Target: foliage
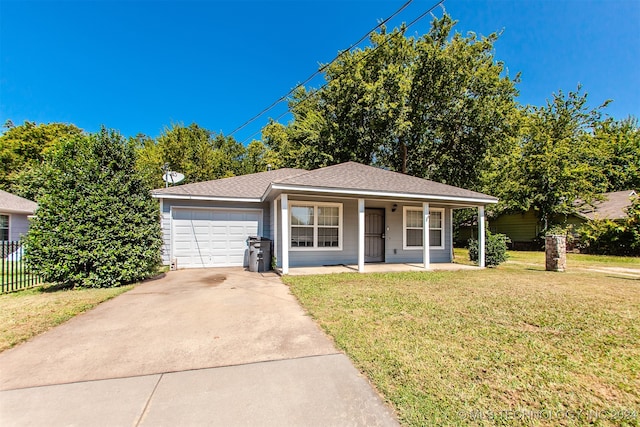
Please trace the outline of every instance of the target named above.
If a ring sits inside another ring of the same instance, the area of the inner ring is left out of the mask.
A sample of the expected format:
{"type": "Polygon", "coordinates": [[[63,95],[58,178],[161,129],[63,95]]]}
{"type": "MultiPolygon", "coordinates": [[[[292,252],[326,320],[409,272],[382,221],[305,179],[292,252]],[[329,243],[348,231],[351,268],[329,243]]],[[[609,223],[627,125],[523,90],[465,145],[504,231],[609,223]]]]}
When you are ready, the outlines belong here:
{"type": "Polygon", "coordinates": [[[440,19],[433,19],[431,30],[420,38],[406,37],[402,27],[389,33],[384,29],[371,35],[371,46],[344,53],[339,60],[325,67],[326,86],[318,89],[300,90],[290,100],[294,118],[286,127],[272,122],[263,131],[266,145],[281,155],[286,166],[315,168],[351,160],[367,164],[375,164],[413,175],[472,188],[476,186],[481,168],[490,156],[502,150],[503,143],[513,131],[511,119],[515,109],[516,81],[504,76],[505,68],[493,58],[493,45],[499,36],[477,37],[474,33],[464,37],[457,33],[453,34],[454,21],[447,15],[440,19]]]}
{"type": "Polygon", "coordinates": [[[159,263],[160,247],[161,243],[157,203],[151,199],[149,188],[145,186],[135,171],[135,148],[118,134],[103,128],[99,133],[62,142],[48,160],[49,166],[44,191],[39,201],[39,206],[26,239],[26,260],[45,281],[73,286],[92,287],[112,287],[137,281],[151,274],[159,263]]]}
{"type": "Polygon", "coordinates": [[[246,153],[243,159],[242,173],[247,174],[261,172],[271,169],[277,169],[280,165],[280,161],[276,153],[270,149],[261,141],[253,140],[246,148],[246,153]]]}
{"type": "MultiPolygon", "coordinates": [[[[488,230],[486,231],[485,248],[485,265],[488,267],[494,267],[506,261],[508,257],[507,252],[507,245],[510,241],[508,237],[503,234],[494,234],[488,230]]],[[[478,262],[479,258],[479,241],[474,239],[469,239],[469,257],[471,261],[478,262]]]]}
{"type": "Polygon", "coordinates": [[[615,221],[607,219],[601,220],[592,220],[585,223],[579,230],[581,249],[594,254],[633,256],[640,256],[640,197],[635,197],[627,211],[628,217],[621,221],[615,221]]]}
{"type": "Polygon", "coordinates": [[[577,91],[566,94],[560,91],[543,107],[531,107],[522,113],[519,142],[513,146],[512,151],[502,158],[500,162],[493,162],[493,171],[485,174],[489,184],[484,183],[502,200],[500,208],[504,211],[527,211],[533,208],[543,224],[543,232],[553,225],[555,220],[577,212],[583,206],[598,200],[598,195],[606,190],[607,184],[602,171],[594,166],[594,159],[599,156],[598,148],[591,143],[590,135],[599,122],[602,108],[607,104],[591,110],[587,105],[587,94],[581,94],[581,86],[577,91]]]}
{"type": "Polygon", "coordinates": [[[589,143],[596,148],[595,155],[591,162],[591,166],[603,174],[607,182],[607,192],[640,189],[640,126],[636,118],[629,117],[619,121],[609,119],[596,123],[593,134],[588,136],[589,143]]]}
{"type": "Polygon", "coordinates": [[[165,128],[162,134],[155,140],[144,135],[139,135],[133,140],[137,146],[137,167],[147,185],[153,188],[163,187],[162,170],[164,164],[168,164],[171,170],[183,173],[186,177],[182,184],[204,181],[249,173],[265,171],[269,164],[277,163],[273,158],[273,153],[260,142],[255,141],[245,147],[233,138],[214,133],[194,123],[186,127],[181,124],[174,124],[169,128],[165,128]]]}
{"type": "Polygon", "coordinates": [[[37,124],[33,122],[25,121],[23,125],[15,126],[9,122],[5,125],[6,130],[0,137],[0,188],[31,200],[37,200],[43,184],[43,171],[41,171],[42,164],[49,152],[55,149],[62,141],[82,135],[83,131],[74,125],[61,123],[37,124]]]}

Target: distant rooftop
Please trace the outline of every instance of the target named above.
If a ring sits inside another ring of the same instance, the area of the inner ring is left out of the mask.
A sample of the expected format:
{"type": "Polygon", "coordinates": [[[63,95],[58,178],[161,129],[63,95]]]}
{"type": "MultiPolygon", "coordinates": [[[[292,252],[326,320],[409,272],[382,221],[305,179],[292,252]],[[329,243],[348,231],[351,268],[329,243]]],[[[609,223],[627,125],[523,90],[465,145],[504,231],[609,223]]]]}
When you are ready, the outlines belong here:
{"type": "Polygon", "coordinates": [[[627,207],[631,206],[633,198],[638,197],[635,191],[631,190],[626,190],[622,191],[612,192],[603,194],[604,198],[602,201],[596,202],[594,203],[594,207],[588,207],[580,211],[580,215],[590,220],[597,219],[609,219],[613,220],[627,218],[627,207]]]}

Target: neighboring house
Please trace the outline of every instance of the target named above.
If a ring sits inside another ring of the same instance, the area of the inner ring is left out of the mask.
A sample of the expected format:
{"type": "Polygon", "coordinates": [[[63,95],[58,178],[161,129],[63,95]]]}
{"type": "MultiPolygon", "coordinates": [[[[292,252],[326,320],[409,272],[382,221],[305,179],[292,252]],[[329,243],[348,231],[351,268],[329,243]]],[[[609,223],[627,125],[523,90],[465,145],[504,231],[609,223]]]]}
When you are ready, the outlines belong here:
{"type": "Polygon", "coordinates": [[[0,189],[0,241],[18,241],[22,235],[26,234],[29,228],[29,217],[33,215],[37,207],[36,203],[27,199],[11,194],[0,189]]]}
{"type": "MultiPolygon", "coordinates": [[[[544,227],[532,209],[523,213],[502,214],[495,218],[488,221],[490,231],[507,235],[512,242],[512,246],[516,248],[526,248],[539,237],[544,227]]],[[[582,209],[574,215],[569,215],[559,221],[571,227],[575,230],[587,221],[597,219],[623,220],[627,215],[627,210],[636,194],[634,190],[626,190],[616,192],[604,193],[602,201],[595,202],[593,207],[589,206],[582,209]]],[[[469,229],[465,233],[470,234],[469,229]]]]}
{"type": "Polygon", "coordinates": [[[247,266],[247,238],[255,234],[273,240],[277,265],[285,275],[291,267],[354,264],[363,272],[367,262],[404,263],[424,263],[426,269],[431,262],[442,263],[452,262],[452,209],[476,207],[481,218],[480,227],[484,227],[484,209],[487,204],[497,203],[497,199],[491,196],[353,162],[348,162],[315,170],[283,169],[153,190],[153,197],[159,199],[163,234],[163,261],[165,265],[175,262],[179,268],[230,266],[247,266]],[[429,250],[423,251],[423,241],[427,241],[429,250]]]}
{"type": "Polygon", "coordinates": [[[631,206],[633,198],[638,196],[634,190],[625,190],[623,191],[612,192],[603,194],[604,197],[602,201],[594,203],[594,207],[587,207],[581,210],[577,217],[583,219],[583,222],[587,220],[608,219],[616,221],[627,218],[627,209],[631,206]]]}

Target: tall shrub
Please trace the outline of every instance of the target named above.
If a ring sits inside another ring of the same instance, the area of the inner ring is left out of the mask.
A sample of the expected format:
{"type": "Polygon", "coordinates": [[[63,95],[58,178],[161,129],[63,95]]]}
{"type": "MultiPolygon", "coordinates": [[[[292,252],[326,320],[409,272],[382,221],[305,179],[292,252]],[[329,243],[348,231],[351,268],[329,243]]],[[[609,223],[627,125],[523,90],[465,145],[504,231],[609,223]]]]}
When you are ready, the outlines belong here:
{"type": "MultiPolygon", "coordinates": [[[[488,267],[495,267],[508,259],[507,250],[507,244],[510,240],[505,234],[493,234],[488,230],[486,231],[485,250],[485,265],[488,267]]],[[[473,239],[469,239],[469,256],[471,261],[478,262],[479,259],[478,240],[473,239]]]]}
{"type": "Polygon", "coordinates": [[[51,154],[45,187],[36,214],[26,239],[26,256],[29,263],[46,281],[71,286],[94,287],[111,287],[137,281],[151,274],[159,263],[161,239],[157,204],[151,199],[149,190],[135,172],[135,148],[116,132],[103,129],[98,134],[77,137],[64,143],[51,154]]]}

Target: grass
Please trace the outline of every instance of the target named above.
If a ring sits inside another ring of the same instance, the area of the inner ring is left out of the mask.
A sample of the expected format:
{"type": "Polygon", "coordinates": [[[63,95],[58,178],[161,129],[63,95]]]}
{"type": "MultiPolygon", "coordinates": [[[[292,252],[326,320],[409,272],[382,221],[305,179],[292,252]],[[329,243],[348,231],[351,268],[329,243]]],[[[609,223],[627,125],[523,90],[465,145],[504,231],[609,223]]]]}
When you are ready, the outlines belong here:
{"type": "MultiPolygon", "coordinates": [[[[567,253],[567,268],[593,269],[602,268],[631,268],[640,270],[640,259],[636,257],[608,256],[583,254],[567,253]]],[[[542,251],[507,251],[509,263],[522,263],[532,265],[536,265],[543,268],[545,261],[545,253],[542,251]]],[[[454,251],[455,262],[460,264],[471,265],[476,265],[468,259],[468,250],[463,248],[455,248],[454,251]]]]}
{"type": "MultiPolygon", "coordinates": [[[[285,276],[284,280],[308,311],[374,384],[384,397],[395,408],[402,423],[408,426],[439,425],[498,425],[575,426],[588,424],[600,426],[640,426],[640,280],[571,268],[572,263],[590,263],[594,259],[570,255],[566,273],[544,272],[544,253],[512,253],[514,261],[494,269],[431,273],[348,274],[315,276],[285,276]]],[[[597,257],[595,263],[612,266],[629,265],[625,261],[597,257]]]]}
{"type": "Polygon", "coordinates": [[[129,290],[134,286],[126,286],[115,288],[96,288],[71,290],[67,289],[60,290],[47,285],[7,294],[0,295],[0,352],[12,347],[54,327],[79,314],[88,310],[105,301],[129,290]]]}

